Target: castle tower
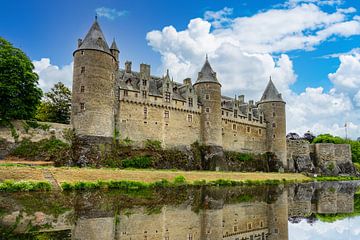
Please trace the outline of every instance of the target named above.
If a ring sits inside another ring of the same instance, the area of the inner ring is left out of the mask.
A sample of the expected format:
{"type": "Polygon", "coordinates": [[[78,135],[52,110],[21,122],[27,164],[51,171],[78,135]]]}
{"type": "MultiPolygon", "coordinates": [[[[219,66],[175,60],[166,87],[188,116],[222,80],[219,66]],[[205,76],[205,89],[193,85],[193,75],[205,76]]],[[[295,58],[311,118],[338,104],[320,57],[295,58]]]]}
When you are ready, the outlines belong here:
{"type": "Polygon", "coordinates": [[[116,70],[118,70],[119,62],[119,54],[120,52],[117,46],[115,39],[114,38],[111,46],[110,49],[112,55],[113,55],[116,60],[116,70]]]}
{"type": "Polygon", "coordinates": [[[115,88],[115,74],[118,64],[118,51],[115,42],[110,50],[96,18],[84,40],[79,39],[78,44],[78,48],[73,52],[74,61],[72,95],[72,112],[71,119],[72,125],[78,135],[108,137],[112,137],[114,133],[114,114],[115,98],[114,94],[115,88]]]}
{"type": "Polygon", "coordinates": [[[201,143],[205,145],[214,146],[222,146],[222,131],[221,98],[221,85],[217,79],[216,74],[211,67],[207,57],[206,56],[206,60],[201,70],[198,74],[198,78],[194,86],[196,92],[199,97],[199,100],[202,105],[201,121],[200,125],[201,129],[201,143]]]}
{"type": "Polygon", "coordinates": [[[286,121],[285,100],[284,102],[281,95],[278,91],[270,78],[270,80],[263,94],[258,106],[263,111],[265,120],[267,125],[266,132],[267,140],[266,138],[267,151],[275,153],[278,158],[282,161],[284,167],[287,168],[286,153],[286,121]]]}

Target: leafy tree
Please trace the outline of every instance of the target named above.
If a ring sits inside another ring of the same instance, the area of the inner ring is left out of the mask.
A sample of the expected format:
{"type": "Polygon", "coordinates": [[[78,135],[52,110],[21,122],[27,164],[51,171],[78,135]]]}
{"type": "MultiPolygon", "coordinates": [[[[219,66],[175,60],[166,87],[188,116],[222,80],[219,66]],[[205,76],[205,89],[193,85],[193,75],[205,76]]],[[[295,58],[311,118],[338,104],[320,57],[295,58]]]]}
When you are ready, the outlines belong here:
{"type": "Polygon", "coordinates": [[[297,133],[293,133],[291,132],[287,134],[286,137],[288,139],[292,140],[296,140],[300,139],[300,137],[297,133]]]}
{"type": "Polygon", "coordinates": [[[309,131],[305,133],[303,137],[303,138],[311,143],[312,143],[315,138],[317,137],[314,135],[309,131]]]}
{"type": "Polygon", "coordinates": [[[45,93],[45,98],[41,103],[36,114],[36,118],[41,121],[54,122],[62,123],[66,124],[70,122],[71,100],[71,92],[63,83],[59,82],[53,86],[50,92],[45,93]]]}
{"type": "Polygon", "coordinates": [[[33,117],[40,102],[42,95],[41,89],[37,86],[38,82],[38,75],[33,71],[34,67],[32,63],[25,53],[20,50],[4,39],[0,37],[0,123],[5,123],[13,119],[29,119],[33,117]]]}

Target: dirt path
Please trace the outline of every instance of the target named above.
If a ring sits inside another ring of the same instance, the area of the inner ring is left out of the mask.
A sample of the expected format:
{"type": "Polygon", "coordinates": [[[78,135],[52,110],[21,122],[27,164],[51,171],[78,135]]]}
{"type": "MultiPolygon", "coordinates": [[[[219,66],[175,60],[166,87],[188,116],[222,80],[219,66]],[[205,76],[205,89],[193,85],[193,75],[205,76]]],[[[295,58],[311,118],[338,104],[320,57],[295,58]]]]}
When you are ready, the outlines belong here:
{"type": "Polygon", "coordinates": [[[55,190],[60,191],[61,189],[60,185],[59,184],[55,178],[54,177],[52,173],[48,169],[44,168],[43,170],[42,168],[43,175],[46,180],[52,185],[52,189],[55,190]]]}

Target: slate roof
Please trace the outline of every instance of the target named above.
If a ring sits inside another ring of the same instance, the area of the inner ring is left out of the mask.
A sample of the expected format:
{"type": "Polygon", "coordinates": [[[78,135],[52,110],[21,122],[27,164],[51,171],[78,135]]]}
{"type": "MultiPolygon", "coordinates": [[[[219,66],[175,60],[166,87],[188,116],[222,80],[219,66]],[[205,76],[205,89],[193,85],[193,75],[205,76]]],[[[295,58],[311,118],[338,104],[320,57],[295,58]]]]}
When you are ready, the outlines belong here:
{"type": "Polygon", "coordinates": [[[119,51],[119,50],[116,43],[115,39],[114,38],[110,48],[111,50],[115,50],[119,51]]]}
{"type": "Polygon", "coordinates": [[[195,84],[205,82],[214,82],[220,84],[217,79],[216,74],[216,72],[214,72],[208,60],[208,58],[206,55],[206,60],[201,70],[198,74],[198,78],[195,84]]]}
{"type": "Polygon", "coordinates": [[[268,84],[264,92],[260,101],[283,101],[283,99],[282,98],[271,79],[271,76],[268,84]]]}
{"type": "Polygon", "coordinates": [[[97,20],[95,18],[95,20],[86,36],[78,48],[78,50],[85,49],[91,49],[98,50],[111,54],[109,47],[106,41],[103,33],[99,25],[97,20]]]}

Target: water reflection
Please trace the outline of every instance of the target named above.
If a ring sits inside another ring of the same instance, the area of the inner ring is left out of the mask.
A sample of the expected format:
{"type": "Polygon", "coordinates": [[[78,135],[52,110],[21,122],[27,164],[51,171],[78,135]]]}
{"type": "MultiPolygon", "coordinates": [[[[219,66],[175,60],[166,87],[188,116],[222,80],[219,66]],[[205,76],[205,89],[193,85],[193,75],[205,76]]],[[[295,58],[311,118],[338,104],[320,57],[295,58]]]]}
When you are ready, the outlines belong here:
{"type": "MultiPolygon", "coordinates": [[[[0,193],[0,239],[19,239],[23,237],[27,239],[38,237],[39,234],[46,239],[80,239],[163,240],[184,239],[191,240],[202,239],[216,240],[220,239],[229,240],[273,240],[302,239],[297,237],[301,229],[293,226],[301,226],[305,223],[311,229],[316,228],[318,222],[324,222],[325,227],[331,222],[360,214],[360,204],[354,204],[354,196],[358,183],[334,183],[320,183],[298,184],[290,186],[264,186],[219,188],[215,187],[164,189],[133,191],[97,191],[78,193],[0,193]]],[[[357,199],[357,193],[355,197],[356,203],[360,203],[357,199]]]]}

